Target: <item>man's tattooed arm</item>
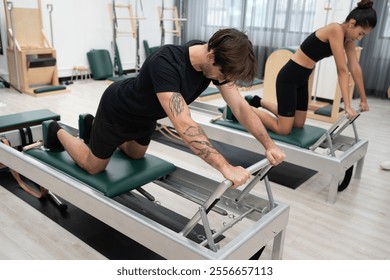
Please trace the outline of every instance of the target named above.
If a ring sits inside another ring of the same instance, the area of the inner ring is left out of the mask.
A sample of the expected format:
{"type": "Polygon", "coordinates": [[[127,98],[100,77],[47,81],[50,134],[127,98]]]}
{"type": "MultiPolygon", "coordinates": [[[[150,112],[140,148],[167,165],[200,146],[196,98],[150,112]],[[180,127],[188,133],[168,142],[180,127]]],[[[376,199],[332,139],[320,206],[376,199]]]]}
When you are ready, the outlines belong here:
{"type": "Polygon", "coordinates": [[[198,137],[206,139],[204,140],[191,140],[190,139],[189,144],[197,155],[204,159],[208,157],[209,157],[210,154],[219,154],[219,153],[213,146],[209,140],[201,127],[197,126],[190,126],[183,134],[189,137],[198,137]]]}
{"type": "Polygon", "coordinates": [[[171,97],[169,101],[169,106],[170,110],[175,117],[179,116],[183,111],[184,109],[184,100],[180,93],[174,92],[171,97]]]}
{"type": "MultiPolygon", "coordinates": [[[[208,158],[212,154],[219,154],[217,150],[213,146],[207,137],[207,136],[201,127],[197,126],[190,126],[183,132],[183,136],[188,139],[185,139],[188,144],[195,154],[204,159],[208,158]]],[[[169,101],[169,106],[170,110],[174,117],[180,116],[185,110],[184,106],[185,102],[181,94],[176,92],[174,92],[171,97],[169,101]]],[[[187,112],[188,116],[190,116],[190,112],[187,112]]]]}

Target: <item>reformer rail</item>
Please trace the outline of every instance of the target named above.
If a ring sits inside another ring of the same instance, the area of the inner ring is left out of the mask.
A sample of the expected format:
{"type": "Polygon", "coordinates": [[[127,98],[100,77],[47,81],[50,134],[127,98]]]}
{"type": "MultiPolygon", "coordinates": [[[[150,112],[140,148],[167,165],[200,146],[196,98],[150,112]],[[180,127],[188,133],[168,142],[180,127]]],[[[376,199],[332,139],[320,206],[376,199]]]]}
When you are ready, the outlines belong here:
{"type": "MultiPolygon", "coordinates": [[[[59,196],[141,244],[168,259],[246,259],[250,257],[273,239],[272,259],[282,259],[284,236],[288,220],[289,207],[282,203],[276,203],[271,195],[269,200],[249,194],[250,189],[253,188],[254,183],[249,183],[242,196],[240,190],[228,190],[232,182],[225,181],[213,187],[211,191],[213,193],[181,232],[175,232],[159,223],[127,207],[114,199],[107,197],[100,192],[69,176],[27,155],[1,143],[0,148],[0,158],[2,163],[59,196]],[[239,216],[230,223],[226,225],[218,232],[213,233],[207,225],[206,213],[213,204],[220,199],[224,199],[220,206],[230,211],[240,205],[241,207],[239,216]],[[226,232],[235,224],[246,217],[251,221],[250,226],[241,232],[221,248],[215,242],[216,237],[226,232]],[[185,236],[201,218],[208,239],[200,243],[194,242],[185,236]],[[234,203],[234,207],[224,207],[234,203]],[[258,216],[252,213],[259,212],[258,216]]],[[[262,170],[261,175],[255,176],[252,181],[265,178],[270,166],[265,159],[249,168],[250,173],[262,170]]],[[[181,179],[176,177],[185,172],[196,181],[201,181],[205,178],[187,171],[179,170],[160,180],[164,184],[181,179]]],[[[0,136],[10,139],[14,146],[20,146],[19,131],[2,132],[0,136]]],[[[35,126],[31,128],[34,139],[41,140],[41,126],[35,126]]],[[[267,193],[271,193],[268,183],[266,183],[267,193]]]]}

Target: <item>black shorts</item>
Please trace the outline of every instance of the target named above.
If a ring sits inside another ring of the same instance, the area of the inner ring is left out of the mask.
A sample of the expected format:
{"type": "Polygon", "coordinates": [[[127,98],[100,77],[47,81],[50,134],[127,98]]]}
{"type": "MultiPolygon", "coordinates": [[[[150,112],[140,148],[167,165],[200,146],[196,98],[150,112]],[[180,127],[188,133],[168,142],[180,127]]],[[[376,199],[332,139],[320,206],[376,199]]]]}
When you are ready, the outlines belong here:
{"type": "Polygon", "coordinates": [[[130,120],[125,126],[116,122],[110,121],[106,118],[101,106],[99,105],[92,127],[90,141],[90,149],[95,156],[101,159],[106,159],[110,158],[115,150],[123,143],[129,141],[134,140],[141,145],[148,146],[150,142],[156,126],[156,121],[144,123],[130,120]]]}
{"type": "Polygon", "coordinates": [[[278,114],[282,116],[289,117],[295,116],[295,111],[298,110],[303,111],[307,111],[308,109],[309,94],[308,89],[308,81],[313,69],[306,68],[296,63],[290,59],[286,64],[280,71],[277,77],[276,84],[276,90],[278,106],[278,114]]]}

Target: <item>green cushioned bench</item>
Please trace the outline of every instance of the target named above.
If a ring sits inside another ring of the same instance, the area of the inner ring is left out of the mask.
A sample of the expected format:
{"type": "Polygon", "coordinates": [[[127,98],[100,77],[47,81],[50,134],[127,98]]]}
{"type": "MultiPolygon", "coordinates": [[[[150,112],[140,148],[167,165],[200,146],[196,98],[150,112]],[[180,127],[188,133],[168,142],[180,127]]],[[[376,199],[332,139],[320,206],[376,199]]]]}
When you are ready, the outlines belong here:
{"type": "Polygon", "coordinates": [[[59,85],[57,86],[47,86],[34,89],[34,93],[38,94],[43,93],[45,93],[55,91],[66,90],[66,87],[64,86],[59,85]]]}
{"type": "MultiPolygon", "coordinates": [[[[270,137],[275,140],[293,145],[299,147],[307,149],[311,146],[316,143],[319,138],[326,133],[326,129],[321,128],[305,124],[303,128],[293,128],[289,135],[280,135],[268,130],[267,131],[270,137]]],[[[219,119],[214,121],[213,123],[221,125],[227,127],[242,131],[247,131],[240,123],[236,121],[229,107],[224,107],[219,108],[220,113],[226,110],[225,115],[225,119],[219,119]]],[[[249,103],[253,96],[245,96],[245,98],[249,103]]]]}
{"type": "Polygon", "coordinates": [[[29,126],[41,124],[44,120],[60,120],[60,115],[57,114],[47,109],[42,109],[40,110],[35,110],[31,111],[12,114],[8,115],[0,116],[0,132],[8,131],[29,126]]]}
{"type": "MultiPolygon", "coordinates": [[[[27,154],[52,167],[72,177],[101,192],[108,197],[114,197],[119,195],[141,187],[146,184],[165,176],[172,172],[176,169],[175,165],[152,155],[147,154],[144,158],[136,160],[131,159],[119,150],[115,151],[108,165],[104,171],[95,175],[91,175],[77,165],[65,150],[57,152],[40,149],[32,149],[24,152],[27,154]]],[[[86,123],[89,114],[79,114],[79,131],[80,137],[86,141],[85,137],[88,133],[86,123]]],[[[48,127],[51,121],[46,121],[42,123],[43,143],[46,140],[48,127]]]]}
{"type": "Polygon", "coordinates": [[[63,172],[69,176],[74,178],[99,191],[111,198],[135,189],[155,180],[165,176],[177,169],[173,164],[152,155],[146,155],[143,159],[135,160],[130,159],[119,150],[114,153],[105,171],[95,175],[91,175],[76,165],[74,161],[70,157],[67,152],[49,152],[39,149],[32,149],[25,152],[29,155],[54,168],[63,172]]]}
{"type": "MultiPolygon", "coordinates": [[[[312,145],[327,131],[321,128],[309,125],[306,125],[302,128],[293,128],[289,135],[279,135],[269,130],[267,130],[268,133],[273,140],[275,140],[286,143],[291,144],[295,146],[308,149],[312,145]]],[[[235,121],[225,120],[216,120],[214,123],[227,127],[232,128],[237,130],[246,131],[246,130],[242,125],[235,121]]]]}

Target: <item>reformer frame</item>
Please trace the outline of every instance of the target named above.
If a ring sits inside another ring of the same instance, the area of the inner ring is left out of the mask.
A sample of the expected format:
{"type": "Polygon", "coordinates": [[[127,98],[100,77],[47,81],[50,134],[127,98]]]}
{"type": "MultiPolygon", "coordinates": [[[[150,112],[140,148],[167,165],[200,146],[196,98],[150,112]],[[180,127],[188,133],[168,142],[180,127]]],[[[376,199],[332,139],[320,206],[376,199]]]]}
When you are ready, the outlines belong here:
{"type": "MultiPolygon", "coordinates": [[[[339,184],[343,181],[347,171],[356,164],[354,177],[360,180],[365,157],[368,147],[368,141],[358,137],[357,130],[354,122],[349,121],[346,115],[342,115],[323,135],[320,139],[308,149],[295,146],[278,140],[274,140],[275,144],[285,152],[287,157],[285,161],[300,166],[331,175],[331,180],[328,187],[328,193],[327,200],[330,204],[336,202],[339,184]],[[344,129],[352,124],[354,132],[354,137],[345,136],[341,134],[344,129]]],[[[190,106],[192,116],[197,123],[201,125],[207,135],[211,139],[232,145],[253,152],[264,153],[264,148],[250,133],[226,127],[213,123],[213,121],[223,116],[219,110],[218,106],[213,105],[202,102],[195,101],[190,106]]],[[[160,124],[172,127],[170,120],[167,117],[159,121],[160,124]]]]}
{"type": "MultiPolygon", "coordinates": [[[[267,176],[267,172],[271,167],[265,158],[247,169],[252,173],[260,171],[242,191],[229,189],[231,182],[226,180],[220,183],[214,182],[188,171],[179,169],[171,174],[154,182],[162,187],[175,193],[182,192],[186,193],[186,189],[192,189],[192,192],[199,192],[204,196],[209,197],[199,207],[199,209],[185,227],[180,232],[176,232],[133,210],[117,200],[108,197],[79,181],[13,148],[0,143],[0,159],[5,165],[60,196],[79,208],[167,259],[248,259],[273,239],[272,259],[282,259],[284,238],[289,214],[289,206],[278,202],[274,201],[267,176]],[[221,207],[234,212],[237,217],[217,231],[212,231],[208,225],[207,212],[217,207],[221,207]],[[233,226],[245,218],[251,220],[251,225],[222,247],[214,241],[233,226]],[[186,237],[198,222],[202,222],[206,237],[200,244],[186,237]],[[249,193],[259,180],[263,180],[266,186],[268,200],[249,193]],[[217,203],[219,199],[223,203],[217,203]]],[[[0,133],[0,137],[6,137],[15,146],[21,145],[19,131],[14,130],[0,133]]],[[[31,131],[34,139],[42,139],[42,130],[40,125],[31,127],[31,131]]],[[[121,195],[122,198],[130,197],[131,202],[137,201],[131,199],[132,193],[121,195]]]]}

